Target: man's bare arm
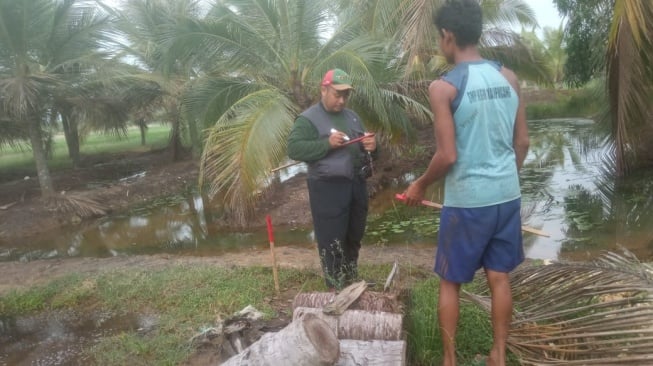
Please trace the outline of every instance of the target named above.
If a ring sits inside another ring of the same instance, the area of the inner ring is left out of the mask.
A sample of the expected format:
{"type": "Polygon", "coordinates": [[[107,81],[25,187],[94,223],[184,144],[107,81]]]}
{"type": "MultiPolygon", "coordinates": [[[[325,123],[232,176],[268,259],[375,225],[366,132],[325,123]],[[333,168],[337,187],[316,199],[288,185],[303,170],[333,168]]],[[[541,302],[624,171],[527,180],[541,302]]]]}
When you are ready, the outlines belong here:
{"type": "Polygon", "coordinates": [[[519,105],[516,117],[513,138],[513,146],[516,156],[516,162],[518,171],[521,169],[529,149],[529,143],[528,128],[526,118],[525,103],[522,97],[518,79],[512,71],[504,67],[501,72],[510,83],[516,92],[519,98],[519,105]]]}
{"type": "Polygon", "coordinates": [[[406,202],[410,205],[416,205],[420,204],[424,196],[426,188],[434,182],[444,177],[455,162],[457,158],[457,153],[455,139],[455,129],[453,117],[451,110],[451,101],[455,98],[457,91],[452,85],[442,80],[435,80],[429,87],[429,99],[434,118],[434,130],[436,142],[436,151],[431,160],[424,174],[409,186],[405,193],[407,198],[406,202]]]}

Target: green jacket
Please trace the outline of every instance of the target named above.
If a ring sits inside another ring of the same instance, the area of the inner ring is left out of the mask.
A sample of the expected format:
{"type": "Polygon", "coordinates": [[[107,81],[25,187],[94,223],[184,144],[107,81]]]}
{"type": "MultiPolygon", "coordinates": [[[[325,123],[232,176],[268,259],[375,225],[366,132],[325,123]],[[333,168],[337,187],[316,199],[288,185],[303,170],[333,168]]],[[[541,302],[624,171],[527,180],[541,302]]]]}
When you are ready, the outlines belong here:
{"type": "Polygon", "coordinates": [[[303,161],[309,164],[309,177],[315,178],[329,176],[350,176],[357,173],[362,165],[364,152],[360,143],[356,143],[337,149],[332,149],[329,145],[329,128],[334,128],[347,134],[352,138],[360,136],[364,130],[360,122],[360,118],[355,112],[348,110],[336,113],[325,112],[321,104],[316,104],[297,117],[288,139],[288,155],[291,159],[303,161]],[[350,162],[340,161],[344,158],[342,149],[348,149],[350,162]],[[349,164],[352,170],[348,173],[343,173],[341,164],[349,164]],[[310,115],[314,121],[309,120],[310,115]]]}

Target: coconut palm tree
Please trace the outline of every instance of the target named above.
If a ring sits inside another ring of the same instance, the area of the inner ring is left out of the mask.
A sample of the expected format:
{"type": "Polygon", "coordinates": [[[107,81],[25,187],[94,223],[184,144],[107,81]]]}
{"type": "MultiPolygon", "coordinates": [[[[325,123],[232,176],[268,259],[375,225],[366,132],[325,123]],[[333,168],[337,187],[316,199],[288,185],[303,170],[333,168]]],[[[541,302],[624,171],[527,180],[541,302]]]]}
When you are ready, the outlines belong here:
{"type": "Polygon", "coordinates": [[[651,59],[653,52],[653,23],[650,18],[653,13],[653,4],[648,1],[606,0],[579,1],[571,0],[553,0],[560,12],[569,17],[565,35],[566,48],[568,52],[568,60],[565,67],[567,81],[576,85],[585,83],[589,80],[604,75],[610,108],[609,117],[605,119],[610,126],[610,143],[613,151],[606,159],[617,176],[624,176],[640,165],[649,165],[653,150],[651,143],[653,135],[651,103],[653,99],[651,59]]]}
{"type": "Polygon", "coordinates": [[[614,14],[608,40],[607,69],[607,83],[611,109],[612,136],[614,140],[614,159],[617,174],[621,176],[627,174],[639,158],[653,156],[653,148],[651,143],[653,135],[653,110],[651,103],[653,96],[653,38],[653,3],[646,1],[615,0],[614,5],[614,14]]]}
{"type": "Polygon", "coordinates": [[[80,86],[86,77],[94,71],[90,65],[99,59],[98,47],[103,39],[103,26],[107,19],[96,12],[93,2],[77,0],[0,0],[0,94],[6,118],[12,121],[27,133],[33,153],[42,195],[48,197],[53,195],[54,189],[47,164],[43,129],[47,125],[56,122],[65,99],[76,98],[85,99],[80,86]]]}
{"type": "MultiPolygon", "coordinates": [[[[120,31],[123,42],[117,46],[122,57],[139,68],[126,77],[137,90],[145,89],[154,92],[158,90],[158,96],[146,93],[144,99],[139,101],[133,113],[138,121],[145,115],[151,115],[154,108],[163,109],[166,121],[172,125],[170,143],[173,160],[180,158],[182,143],[182,129],[187,127],[193,139],[192,146],[200,145],[194,122],[184,118],[181,102],[188,83],[195,75],[195,64],[192,57],[182,60],[178,55],[168,51],[164,41],[180,22],[195,21],[201,16],[200,0],[135,0],[133,1],[124,1],[119,9],[114,12],[116,26],[120,31]]],[[[139,94],[130,93],[138,99],[139,94]]]]}
{"type": "Polygon", "coordinates": [[[562,25],[557,28],[553,28],[545,27],[543,33],[543,44],[546,50],[547,68],[555,85],[559,85],[563,82],[564,76],[564,65],[566,61],[566,53],[564,49],[564,45],[563,38],[564,34],[562,25]]]}
{"type": "MultiPolygon", "coordinates": [[[[395,47],[395,51],[403,60],[407,78],[420,80],[433,78],[446,68],[443,58],[438,56],[437,44],[438,36],[437,31],[433,25],[432,14],[443,2],[442,0],[422,0],[418,1],[408,0],[343,0],[338,3],[344,14],[342,22],[357,23],[365,32],[392,39],[391,45],[395,47]]],[[[511,26],[516,25],[531,27],[537,25],[533,11],[523,0],[486,0],[481,2],[484,19],[484,29],[480,43],[482,54],[486,57],[498,59],[519,72],[521,77],[537,81],[548,81],[541,66],[545,60],[537,59],[521,41],[518,34],[511,30],[511,26]]]]}
{"type": "Polygon", "coordinates": [[[196,59],[203,68],[186,97],[184,106],[191,118],[200,120],[207,129],[206,141],[201,163],[201,184],[208,184],[210,196],[219,196],[238,222],[244,223],[265,184],[270,170],[286,159],[286,138],[298,113],[318,100],[320,78],[329,68],[338,67],[348,71],[355,81],[356,91],[349,103],[362,117],[366,126],[388,138],[398,138],[410,129],[409,115],[424,119],[429,115],[427,108],[388,85],[401,78],[404,68],[391,65],[396,56],[388,51],[387,40],[361,33],[354,23],[340,24],[331,4],[320,0],[274,1],[242,0],[226,0],[214,5],[206,19],[199,21],[192,19],[179,23],[176,31],[169,34],[168,49],[171,55],[196,59]]]}

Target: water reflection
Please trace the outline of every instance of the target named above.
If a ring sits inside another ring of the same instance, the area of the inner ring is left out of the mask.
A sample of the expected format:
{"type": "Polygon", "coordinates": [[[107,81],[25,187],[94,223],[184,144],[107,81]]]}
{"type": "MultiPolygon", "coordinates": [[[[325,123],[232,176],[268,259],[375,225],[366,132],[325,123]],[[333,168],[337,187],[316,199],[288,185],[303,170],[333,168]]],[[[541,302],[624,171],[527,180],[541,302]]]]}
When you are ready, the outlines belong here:
{"type": "Polygon", "coordinates": [[[99,339],[121,332],[145,329],[150,330],[158,325],[158,320],[157,316],[142,315],[138,316],[131,314],[120,315],[103,313],[97,313],[81,316],[70,311],[54,312],[25,317],[14,317],[0,316],[0,343],[2,347],[0,354],[0,365],[80,365],[91,364],[87,352],[99,339]]]}
{"type": "Polygon", "coordinates": [[[593,259],[605,250],[618,250],[620,246],[626,247],[643,259],[653,258],[653,251],[651,247],[653,215],[650,204],[637,206],[634,202],[641,202],[643,197],[650,199],[650,183],[652,175],[647,172],[619,183],[612,174],[606,174],[604,161],[608,150],[594,132],[594,124],[587,121],[546,120],[529,123],[533,145],[522,173],[524,183],[524,200],[536,203],[539,211],[531,217],[531,224],[540,225],[553,236],[551,241],[541,238],[527,238],[527,254],[534,258],[554,258],[584,260],[593,259]],[[634,221],[628,217],[638,217],[634,221]],[[542,201],[547,195],[549,200],[542,201]]]}
{"type": "MultiPolygon", "coordinates": [[[[49,233],[42,238],[29,243],[23,243],[19,246],[0,249],[0,260],[13,260],[28,261],[47,258],[84,256],[103,257],[142,254],[167,253],[197,255],[219,255],[228,251],[251,249],[265,249],[269,244],[267,233],[263,230],[250,233],[235,232],[221,226],[216,212],[206,209],[205,200],[200,194],[188,194],[177,196],[167,197],[137,208],[126,214],[105,218],[87,225],[64,228],[49,233]]],[[[309,246],[312,241],[310,228],[288,228],[274,226],[278,245],[309,246]]]]}
{"type": "MultiPolygon", "coordinates": [[[[591,120],[576,119],[568,120],[552,120],[530,121],[531,148],[520,176],[523,196],[523,206],[522,215],[527,225],[541,229],[552,236],[548,238],[525,234],[525,249],[527,257],[537,259],[589,260],[595,258],[604,250],[618,250],[621,245],[645,260],[653,258],[653,172],[644,172],[640,175],[617,183],[613,175],[605,174],[604,158],[608,151],[601,142],[601,138],[594,133],[595,125],[591,120]]],[[[373,202],[371,225],[367,240],[384,244],[396,242],[408,242],[418,244],[436,244],[437,234],[425,227],[437,228],[438,213],[426,208],[408,210],[392,201],[392,195],[403,190],[406,185],[400,184],[388,193],[380,193],[378,202],[373,202]]],[[[437,184],[427,192],[429,200],[441,202],[443,195],[443,186],[437,184]]],[[[407,175],[407,182],[413,180],[407,175]]]]}

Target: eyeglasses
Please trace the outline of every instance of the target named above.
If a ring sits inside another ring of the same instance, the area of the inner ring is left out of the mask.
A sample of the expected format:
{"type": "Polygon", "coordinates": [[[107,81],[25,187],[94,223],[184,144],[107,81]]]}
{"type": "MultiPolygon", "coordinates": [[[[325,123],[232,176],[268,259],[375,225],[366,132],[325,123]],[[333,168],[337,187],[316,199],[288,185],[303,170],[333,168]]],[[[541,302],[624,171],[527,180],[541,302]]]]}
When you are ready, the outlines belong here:
{"type": "Polygon", "coordinates": [[[350,89],[344,90],[336,90],[335,88],[331,87],[328,88],[332,90],[333,90],[336,97],[339,98],[347,99],[350,97],[351,91],[350,89]]]}

